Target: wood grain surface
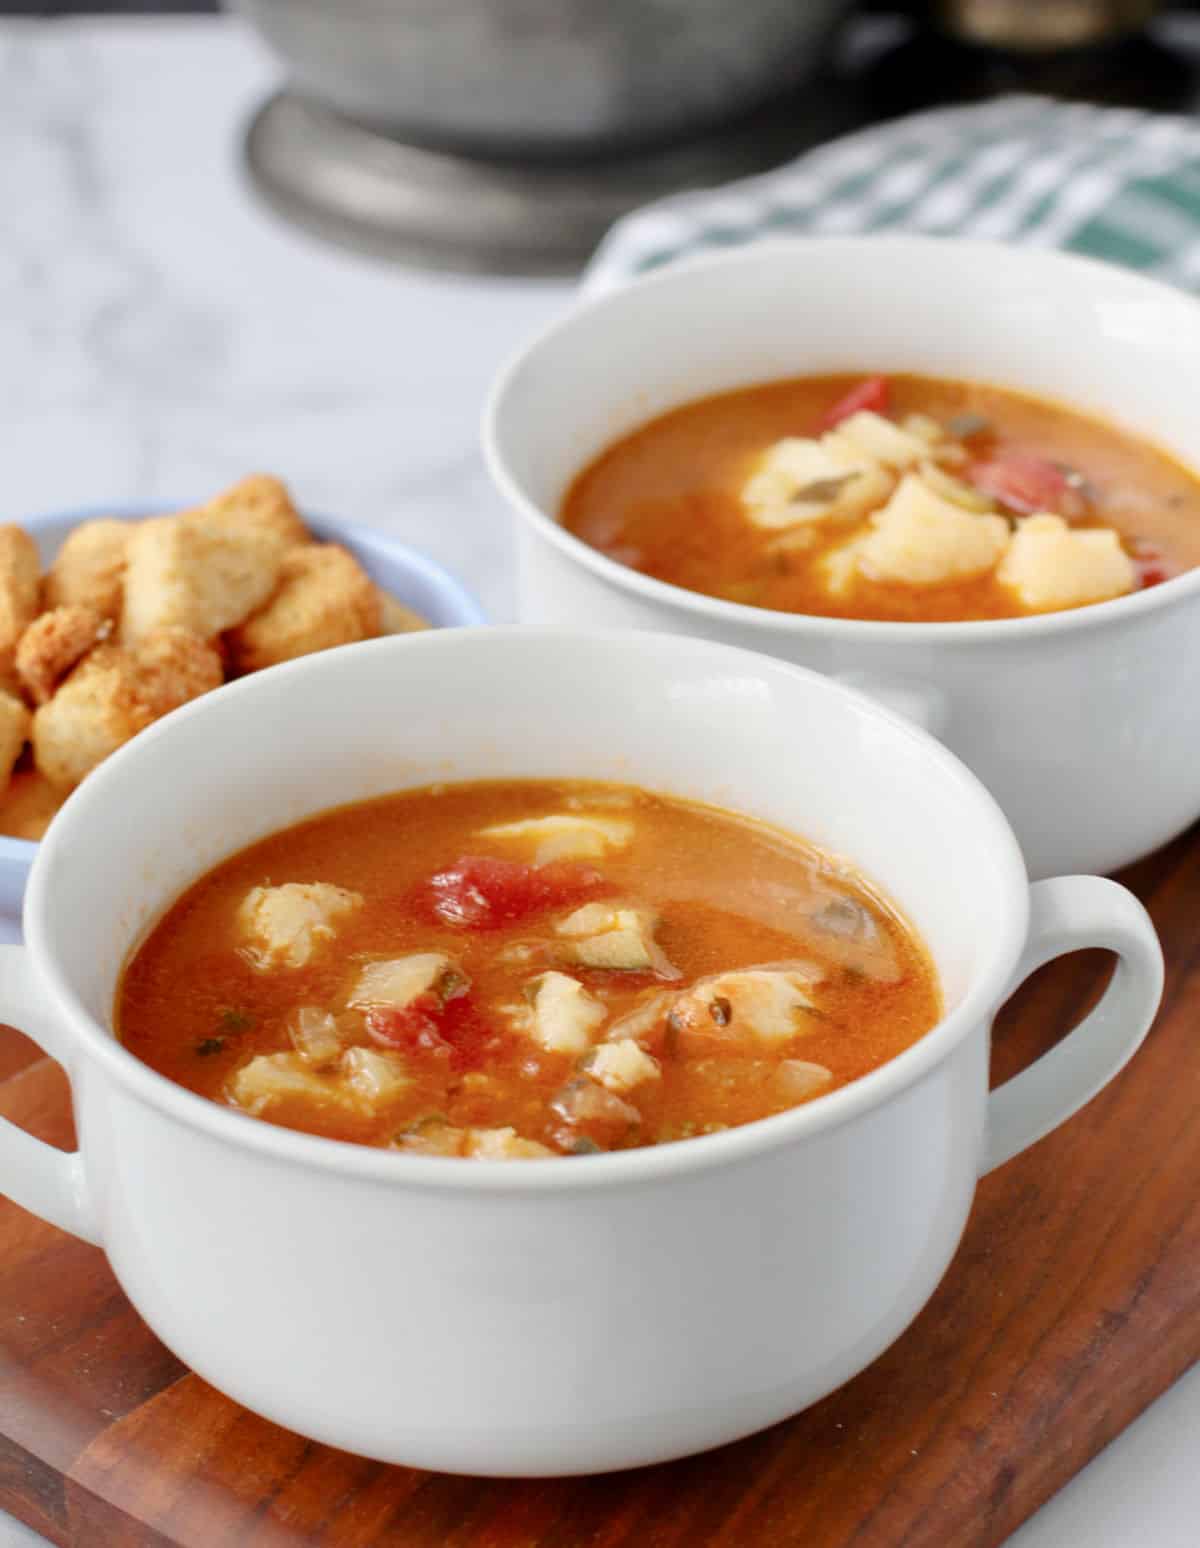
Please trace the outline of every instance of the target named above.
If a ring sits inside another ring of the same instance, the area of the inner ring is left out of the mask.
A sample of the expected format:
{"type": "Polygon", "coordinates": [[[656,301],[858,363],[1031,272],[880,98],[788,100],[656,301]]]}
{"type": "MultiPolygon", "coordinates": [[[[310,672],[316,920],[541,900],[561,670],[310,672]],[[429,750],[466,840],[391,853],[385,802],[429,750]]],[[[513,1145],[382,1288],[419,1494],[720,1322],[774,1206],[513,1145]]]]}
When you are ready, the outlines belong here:
{"type": "MultiPolygon", "coordinates": [[[[311,1443],[243,1411],[186,1370],[156,1341],[124,1298],[100,1253],[0,1200],[0,1505],[70,1548],[660,1548],[993,1548],[1200,1356],[1200,1103],[1200,835],[1195,832],[1123,876],[1150,907],[1170,965],[1166,1002],[1148,1042],[1126,1071],[1080,1115],[982,1183],[963,1245],[943,1284],[914,1326],[860,1377],[799,1417],[743,1442],[684,1462],[583,1480],[504,1482],[455,1478],[378,1465],[311,1443]]],[[[1003,1079],[1059,1039],[1100,991],[1108,968],[1102,953],[1054,963],[1019,993],[996,1025],[994,1078],[1003,1079]]],[[[0,1029],[0,1113],[51,1142],[72,1144],[68,1092],[60,1070],[17,1033],[0,1029]]]]}

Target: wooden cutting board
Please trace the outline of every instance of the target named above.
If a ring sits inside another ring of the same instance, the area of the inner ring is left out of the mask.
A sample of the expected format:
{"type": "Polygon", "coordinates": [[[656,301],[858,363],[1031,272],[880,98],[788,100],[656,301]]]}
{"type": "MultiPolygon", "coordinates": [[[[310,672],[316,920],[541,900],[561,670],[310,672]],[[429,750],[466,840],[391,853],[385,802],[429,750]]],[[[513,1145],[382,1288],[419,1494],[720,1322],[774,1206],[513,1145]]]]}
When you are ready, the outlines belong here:
{"type": "MultiPolygon", "coordinates": [[[[393,1548],[887,1548],[990,1548],[1004,1539],[1200,1355],[1200,830],[1124,876],[1150,907],[1168,955],[1168,992],[1158,1023],[1132,1065],[1079,1117],[983,1182],[962,1248],[933,1301],[906,1335],[856,1380],[801,1416],[749,1440],[688,1461],[585,1480],[502,1482],[460,1479],[375,1464],[317,1445],[250,1415],[188,1372],[151,1334],[123,1297],[101,1254],[0,1200],[0,1504],[58,1543],[76,1548],[393,1548]]],[[[1094,952],[1051,966],[1009,1005],[996,1029],[994,1075],[1004,1079],[1072,1026],[1103,985],[1107,960],[1094,952]]],[[[60,1070],[15,1032],[0,1029],[0,1112],[56,1144],[72,1144],[67,1088],[60,1070]]]]}

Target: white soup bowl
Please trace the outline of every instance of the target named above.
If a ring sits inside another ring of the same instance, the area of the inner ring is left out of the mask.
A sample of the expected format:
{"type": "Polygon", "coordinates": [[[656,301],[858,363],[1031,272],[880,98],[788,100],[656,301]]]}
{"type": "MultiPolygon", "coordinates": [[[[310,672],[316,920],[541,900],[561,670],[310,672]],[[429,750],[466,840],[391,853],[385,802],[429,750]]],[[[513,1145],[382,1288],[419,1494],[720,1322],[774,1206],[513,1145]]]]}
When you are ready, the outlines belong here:
{"type": "Polygon", "coordinates": [[[1010,386],[1076,406],[1155,441],[1200,468],[1200,419],[1195,406],[1195,362],[1200,359],[1200,303],[1185,294],[1111,266],[1063,254],[950,239],[872,237],[773,242],[674,266],[578,308],[535,341],[502,375],[487,413],[484,440],[493,476],[519,517],[519,609],[523,621],[547,625],[632,627],[689,633],[757,649],[842,678],[919,719],[977,772],[1005,809],[1033,874],[1113,870],[1166,842],[1200,816],[1200,568],[1145,591],[1099,605],[1022,619],[923,624],[835,619],[762,610],[683,590],[617,564],[564,529],[555,518],[572,477],[614,440],[663,412],[698,397],[772,379],[831,371],[910,372],[1010,386]]]}
{"type": "Polygon", "coordinates": [[[942,1276],[960,1239],[979,1175],[1038,1139],[1107,1082],[1144,1037],[1161,992],[1161,954],[1143,907],[1116,883],[1082,876],[1029,885],[1011,829],[979,782],[933,739],[863,696],[782,662],[698,640],[633,634],[551,634],[523,628],[405,636],[314,656],[238,682],[170,715],[109,759],[72,795],[39,849],[24,908],[27,947],[0,947],[0,1018],[27,1030],[68,1071],[80,1148],[67,1156],[0,1122],[0,1186],[24,1207],[102,1246],[132,1303],[165,1343],[209,1382],[255,1411],[314,1439],[389,1462],[498,1476],[564,1474],[654,1462],[732,1440],[795,1413],[860,1371],[910,1324],[942,1276]],[[620,780],[729,807],[804,835],[862,869],[905,913],[932,951],[945,996],[945,1018],[915,1045],[873,1073],[803,1108],[724,1133],[625,1153],[509,1163],[406,1156],[307,1136],[249,1118],[170,1083],[124,1050],[111,1031],[115,986],[131,950],[184,887],[234,850],[326,807],[450,778],[577,777],[620,780]],[[1101,1005],[1053,1051],[988,1096],[989,1028],[997,1006],[1045,959],[1091,945],[1113,949],[1121,959],[1101,1005]]]}

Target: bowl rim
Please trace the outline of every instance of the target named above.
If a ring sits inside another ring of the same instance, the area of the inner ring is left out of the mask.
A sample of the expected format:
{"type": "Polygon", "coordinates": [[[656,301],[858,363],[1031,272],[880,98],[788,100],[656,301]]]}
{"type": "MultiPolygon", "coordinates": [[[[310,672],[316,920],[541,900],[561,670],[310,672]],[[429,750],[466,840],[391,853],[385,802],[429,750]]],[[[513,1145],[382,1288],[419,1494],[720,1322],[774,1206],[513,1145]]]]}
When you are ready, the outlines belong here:
{"type": "Polygon", "coordinates": [[[1200,565],[1149,588],[1103,602],[1016,618],[927,622],[857,619],[778,611],[717,598],[643,574],[614,560],[577,537],[528,495],[505,458],[501,422],[510,394],[535,356],[585,319],[619,304],[630,292],[647,293],[698,272],[738,268],[817,251],[835,265],[839,251],[864,249],[886,262],[889,254],[917,256],[951,248],[970,259],[1028,264],[1031,269],[1072,271],[1187,310],[1200,313],[1200,298],[1153,278],[1091,256],[975,238],[881,234],[852,237],[824,236],[777,237],[674,261],[610,290],[585,298],[543,327],[507,358],[489,388],[481,421],[481,444],[489,475],[508,503],[541,538],[616,590],[630,591],[661,607],[670,606],[684,620],[689,614],[763,636],[762,647],[769,650],[772,636],[894,646],[967,645],[1094,629],[1184,600],[1200,589],[1200,565]]]}
{"type": "Polygon", "coordinates": [[[629,630],[566,630],[512,625],[438,631],[362,642],[353,658],[338,650],[315,654],[272,668],[270,690],[274,707],[315,673],[345,671],[368,652],[398,654],[410,670],[418,653],[484,650],[492,667],[509,640],[535,641],[560,662],[576,647],[635,652],[643,669],[648,650],[670,660],[702,658],[726,666],[800,684],[806,693],[851,702],[873,722],[921,748],[923,757],[963,792],[993,850],[992,878],[1010,901],[1000,927],[989,936],[962,1000],[907,1049],[874,1070],[816,1102],[716,1134],[596,1156],[547,1158],[526,1166],[471,1166],[460,1158],[408,1156],[402,1160],[383,1150],[289,1130],[221,1106],[161,1076],[127,1050],[82,1004],[48,949],[53,845],[69,851],[73,824],[93,821],[110,785],[117,784],[144,750],[185,722],[260,694],[266,674],[248,676],[179,708],[115,752],[70,796],[33,865],[24,908],[25,937],[40,988],[68,1029],[65,1060],[73,1077],[83,1056],[96,1061],[131,1097],[223,1144],[247,1148],[282,1162],[401,1188],[522,1194],[633,1185],[755,1160],[768,1152],[804,1144],[883,1105],[925,1077],[982,1023],[985,1027],[1008,992],[1026,940],[1030,905],[1027,873],[1017,841],[998,804],[977,777],[936,739],[877,701],[822,674],[750,650],[692,636],[642,633],[629,630]]]}
{"type": "MultiPolygon", "coordinates": [[[[302,517],[318,536],[325,531],[369,547],[385,547],[415,574],[422,577],[445,596],[450,607],[460,615],[454,622],[435,626],[439,629],[488,625],[488,618],[480,602],[464,583],[432,557],[383,531],[368,525],[305,510],[302,517]]],[[[199,502],[152,501],[143,499],[40,512],[14,520],[34,537],[40,531],[58,526],[73,527],[86,521],[102,519],[132,521],[194,509],[199,502]]],[[[41,842],[0,834],[0,866],[31,866],[41,842]]]]}

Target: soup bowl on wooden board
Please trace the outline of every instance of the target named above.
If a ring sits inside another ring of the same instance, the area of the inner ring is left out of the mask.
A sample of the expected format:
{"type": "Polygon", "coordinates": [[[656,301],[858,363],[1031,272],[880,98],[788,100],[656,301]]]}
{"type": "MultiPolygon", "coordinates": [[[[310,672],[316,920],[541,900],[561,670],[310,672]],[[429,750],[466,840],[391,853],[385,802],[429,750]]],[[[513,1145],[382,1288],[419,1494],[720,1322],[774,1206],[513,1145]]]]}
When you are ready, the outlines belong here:
{"type": "MultiPolygon", "coordinates": [[[[478,625],[486,621],[480,605],[460,581],[434,561],[388,534],[364,525],[328,517],[313,517],[306,520],[317,541],[339,543],[351,551],[374,581],[402,603],[428,620],[433,628],[478,625]]],[[[49,512],[18,518],[16,523],[30,533],[38,547],[43,566],[47,567],[70,532],[83,523],[99,519],[136,521],[186,508],[169,502],[129,502],[62,512],[49,512]]],[[[0,834],[0,941],[19,939],[19,920],[25,888],[38,845],[30,840],[0,834]]]]}
{"type": "Polygon", "coordinates": [[[572,480],[608,446],[661,413],[707,395],[776,379],[839,372],[895,372],[996,384],[1064,403],[1152,441],[1192,468],[1200,468],[1200,424],[1192,408],[1192,362],[1200,356],[1200,303],[1179,292],[1112,266],[1058,253],[947,239],[878,237],[771,242],[674,266],[577,308],[528,347],[499,379],[487,411],[484,438],[493,476],[517,515],[520,617],[531,624],[619,626],[690,633],[763,651],[838,677],[877,696],[931,729],[983,779],[1011,820],[1032,874],[1113,870],[1167,842],[1200,815],[1200,568],[1109,602],[1028,617],[933,623],[877,621],[772,611],[682,589],[616,562],[567,531],[557,518],[572,480]]]}
{"type": "Polygon", "coordinates": [[[1144,1038],[1162,991],[1161,952],[1145,910],[1116,882],[1077,876],[1029,884],[1012,831],[982,784],[934,739],[866,697],[784,662],[704,641],[627,632],[583,634],[517,628],[418,634],[309,657],[241,681],[175,712],[112,756],[71,796],[38,851],[25,903],[26,947],[0,947],[0,1016],[34,1037],[69,1073],[80,1149],[65,1155],[0,1122],[0,1187],[23,1207],[103,1247],[132,1303],[167,1346],[222,1392],[305,1436],[385,1461],[466,1473],[524,1476],[591,1472],[653,1462],[728,1442],[800,1411],[865,1367],[917,1316],[953,1257],[979,1178],[1054,1128],[1112,1078],[1144,1038]],[[922,937],[938,973],[945,1014],[931,1032],[868,1076],[794,1110],[718,1134],[621,1152],[509,1162],[403,1154],[291,1132],[191,1093],[138,1061],[112,1034],[115,987],[129,954],[184,887],[240,847],[333,805],[440,781],[525,777],[615,780],[716,804],[797,833],[863,871],[922,937]],[[1100,1005],[1050,1053],[988,1095],[989,1026],[1000,1003],[1041,962],[1087,946],[1117,952],[1117,970],[1100,1005]]]}

